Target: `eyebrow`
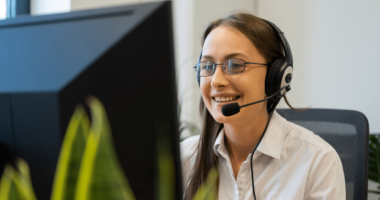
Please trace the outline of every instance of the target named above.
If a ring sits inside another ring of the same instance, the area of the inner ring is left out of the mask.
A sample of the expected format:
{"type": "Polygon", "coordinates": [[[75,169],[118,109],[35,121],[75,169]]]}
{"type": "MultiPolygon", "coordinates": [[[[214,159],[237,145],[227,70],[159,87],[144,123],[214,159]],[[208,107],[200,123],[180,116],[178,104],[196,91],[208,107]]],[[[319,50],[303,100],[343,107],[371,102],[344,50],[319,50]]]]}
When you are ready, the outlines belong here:
{"type": "MultiPolygon", "coordinates": [[[[230,54],[229,54],[225,56],[224,55],[224,60],[229,60],[227,59],[233,58],[239,56],[241,56],[247,58],[249,57],[244,54],[240,53],[232,53],[230,54]]],[[[202,58],[207,59],[215,60],[214,59],[211,55],[205,55],[203,56],[202,57],[202,58]]]]}

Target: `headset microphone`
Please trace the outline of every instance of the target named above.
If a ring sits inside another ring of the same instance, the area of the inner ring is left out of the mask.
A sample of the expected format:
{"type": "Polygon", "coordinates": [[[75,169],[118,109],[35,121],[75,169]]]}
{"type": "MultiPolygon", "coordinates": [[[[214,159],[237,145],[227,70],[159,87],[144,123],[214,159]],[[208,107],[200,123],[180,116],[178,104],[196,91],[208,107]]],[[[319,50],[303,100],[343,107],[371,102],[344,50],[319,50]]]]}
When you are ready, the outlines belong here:
{"type": "MultiPolygon", "coordinates": [[[[283,88],[284,90],[285,88],[287,93],[291,88],[290,89],[290,85],[286,85],[272,95],[264,99],[250,103],[241,106],[240,107],[238,103],[233,103],[225,105],[222,107],[222,111],[223,115],[227,117],[230,116],[234,115],[240,112],[240,108],[244,107],[258,103],[271,99],[277,96],[278,99],[278,97],[277,95],[282,92],[283,88]]],[[[280,98],[285,94],[285,93],[280,96],[280,98]]]]}

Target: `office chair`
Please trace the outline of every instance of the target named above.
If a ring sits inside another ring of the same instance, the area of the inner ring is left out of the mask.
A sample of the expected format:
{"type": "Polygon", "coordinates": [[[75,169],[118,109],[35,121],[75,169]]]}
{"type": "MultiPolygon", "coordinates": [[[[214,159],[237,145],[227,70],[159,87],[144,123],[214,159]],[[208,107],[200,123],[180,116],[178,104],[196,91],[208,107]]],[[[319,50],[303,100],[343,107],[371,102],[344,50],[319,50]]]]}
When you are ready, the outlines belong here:
{"type": "Polygon", "coordinates": [[[277,109],[278,113],[289,121],[306,128],[318,135],[331,145],[338,153],[342,162],[345,177],[346,187],[346,200],[362,200],[367,199],[368,187],[368,152],[369,130],[368,121],[364,114],[357,111],[326,109],[309,109],[305,111],[296,111],[289,109],[277,109]]]}

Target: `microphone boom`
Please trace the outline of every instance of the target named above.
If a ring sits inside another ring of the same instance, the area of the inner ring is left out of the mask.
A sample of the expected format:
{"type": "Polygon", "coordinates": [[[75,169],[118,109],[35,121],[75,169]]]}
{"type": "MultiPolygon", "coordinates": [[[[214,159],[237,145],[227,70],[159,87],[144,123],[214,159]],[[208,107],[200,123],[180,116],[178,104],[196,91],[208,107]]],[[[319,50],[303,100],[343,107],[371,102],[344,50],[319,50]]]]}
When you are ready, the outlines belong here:
{"type": "MultiPolygon", "coordinates": [[[[258,103],[271,99],[275,97],[285,88],[287,93],[290,90],[290,85],[286,85],[276,92],[270,96],[261,100],[250,103],[240,106],[239,107],[238,103],[233,103],[227,104],[222,107],[222,114],[227,117],[230,116],[234,115],[240,112],[240,108],[244,107],[258,103]]],[[[278,98],[282,98],[286,93],[285,93],[278,98]]]]}

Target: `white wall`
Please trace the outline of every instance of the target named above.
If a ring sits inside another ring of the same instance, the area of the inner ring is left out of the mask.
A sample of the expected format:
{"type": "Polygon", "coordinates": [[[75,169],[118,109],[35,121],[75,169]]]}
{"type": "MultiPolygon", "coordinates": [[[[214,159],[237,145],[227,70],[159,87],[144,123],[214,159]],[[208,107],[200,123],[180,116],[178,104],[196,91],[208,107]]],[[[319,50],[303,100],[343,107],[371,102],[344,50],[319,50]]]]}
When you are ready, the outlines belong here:
{"type": "Polygon", "coordinates": [[[291,45],[294,55],[294,81],[292,85],[292,90],[289,94],[291,102],[297,107],[311,106],[313,108],[330,108],[356,110],[365,114],[369,121],[370,133],[380,133],[380,108],[379,104],[380,94],[379,90],[380,80],[378,76],[380,69],[378,58],[380,54],[380,14],[380,1],[370,0],[361,1],[357,0],[346,1],[342,0],[331,1],[327,0],[312,1],[292,0],[285,1],[277,0],[257,0],[258,15],[274,22],[283,30],[291,45]]]}
{"type": "Polygon", "coordinates": [[[7,18],[6,17],[6,0],[0,0],[0,20],[3,19],[7,18]]]}
{"type": "Polygon", "coordinates": [[[71,0],[72,4],[72,10],[80,10],[97,8],[110,7],[114,6],[132,4],[138,3],[142,0],[71,0]]]}
{"type": "Polygon", "coordinates": [[[380,133],[380,108],[379,104],[380,94],[380,80],[379,76],[380,72],[380,64],[378,59],[380,54],[380,14],[379,10],[380,6],[380,1],[365,1],[361,0],[353,1],[347,1],[339,0],[333,1],[321,0],[319,1],[310,1],[308,5],[310,23],[314,25],[309,27],[310,32],[311,42],[309,50],[311,67],[312,78],[310,82],[312,91],[311,96],[314,101],[316,107],[336,108],[357,110],[362,112],[368,117],[371,133],[380,133]],[[323,81],[319,81],[322,77],[323,81]]]}
{"type": "Polygon", "coordinates": [[[195,43],[194,54],[196,54],[195,59],[196,59],[194,64],[198,61],[199,55],[201,48],[201,40],[203,32],[209,23],[217,19],[226,17],[234,12],[245,12],[249,13],[254,14],[255,6],[255,0],[194,0],[195,4],[195,12],[194,21],[195,25],[194,30],[195,43]]]}
{"type": "MultiPolygon", "coordinates": [[[[181,107],[181,113],[180,120],[183,122],[188,122],[197,125],[199,128],[199,118],[197,114],[198,113],[196,108],[197,102],[193,95],[196,95],[196,90],[194,90],[194,77],[190,76],[195,73],[193,68],[194,64],[194,53],[193,55],[194,47],[194,36],[192,31],[195,27],[194,20],[195,15],[194,6],[194,2],[186,0],[177,0],[173,2],[174,11],[173,9],[174,23],[175,49],[177,75],[178,91],[178,100],[181,107]]],[[[182,138],[191,135],[190,130],[185,130],[181,135],[182,138]]]]}
{"type": "Polygon", "coordinates": [[[31,14],[34,15],[49,14],[66,12],[70,12],[71,10],[71,1],[69,0],[31,0],[30,9],[31,14]]]}

